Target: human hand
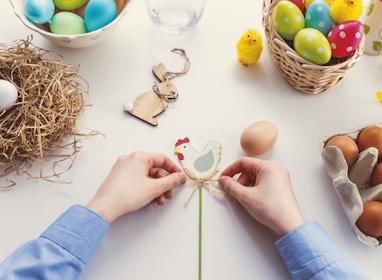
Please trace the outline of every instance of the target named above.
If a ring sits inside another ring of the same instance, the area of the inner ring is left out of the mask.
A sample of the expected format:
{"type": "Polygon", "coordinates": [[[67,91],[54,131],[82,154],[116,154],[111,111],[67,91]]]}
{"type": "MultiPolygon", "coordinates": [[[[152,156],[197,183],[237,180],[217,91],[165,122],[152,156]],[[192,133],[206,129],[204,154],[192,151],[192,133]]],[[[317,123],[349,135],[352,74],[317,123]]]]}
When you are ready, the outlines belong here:
{"type": "Polygon", "coordinates": [[[186,182],[186,177],[179,167],[165,155],[140,152],[131,153],[133,154],[120,156],[113,166],[109,174],[94,196],[87,205],[88,208],[104,217],[110,223],[120,216],[139,209],[154,201],[160,205],[164,205],[166,200],[172,198],[172,189],[186,182]]]}
{"type": "Polygon", "coordinates": [[[295,197],[292,187],[288,170],[278,165],[275,162],[245,157],[236,161],[225,169],[221,174],[219,181],[220,185],[243,206],[254,219],[274,231],[279,237],[293,230],[303,224],[304,220],[295,197]],[[236,180],[232,177],[240,175],[236,180]]]}

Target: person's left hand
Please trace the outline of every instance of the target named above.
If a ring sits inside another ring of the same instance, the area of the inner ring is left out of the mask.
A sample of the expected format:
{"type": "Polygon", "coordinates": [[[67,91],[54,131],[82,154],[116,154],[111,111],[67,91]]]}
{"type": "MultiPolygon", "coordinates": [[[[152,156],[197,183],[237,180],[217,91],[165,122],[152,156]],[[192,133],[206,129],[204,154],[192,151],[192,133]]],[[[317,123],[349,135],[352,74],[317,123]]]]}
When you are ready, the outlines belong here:
{"type": "Polygon", "coordinates": [[[177,165],[165,155],[140,152],[131,153],[133,154],[120,156],[112,168],[109,174],[87,206],[91,210],[99,214],[106,219],[110,223],[119,217],[123,215],[139,209],[154,201],[160,205],[164,205],[166,200],[172,198],[172,190],[173,188],[185,183],[186,179],[185,175],[177,165]]]}

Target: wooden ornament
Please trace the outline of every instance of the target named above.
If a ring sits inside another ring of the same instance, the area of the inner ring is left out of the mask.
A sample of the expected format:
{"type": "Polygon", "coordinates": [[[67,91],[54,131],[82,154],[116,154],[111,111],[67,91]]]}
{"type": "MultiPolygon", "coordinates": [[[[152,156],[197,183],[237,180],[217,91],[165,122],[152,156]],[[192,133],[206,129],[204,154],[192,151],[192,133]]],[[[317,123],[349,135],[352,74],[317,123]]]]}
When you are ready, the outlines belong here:
{"type": "Polygon", "coordinates": [[[144,93],[138,96],[133,103],[133,107],[128,112],[132,115],[154,126],[158,126],[158,121],[154,118],[166,110],[170,100],[175,100],[178,96],[178,92],[176,88],[170,81],[166,80],[162,82],[154,85],[152,91],[144,93]]]}
{"type": "Polygon", "coordinates": [[[155,117],[164,112],[168,108],[168,103],[176,101],[178,95],[178,91],[174,84],[170,80],[176,77],[183,75],[188,72],[189,66],[189,60],[184,50],[182,49],[173,49],[172,52],[180,52],[183,57],[187,60],[184,68],[181,72],[169,72],[162,62],[157,65],[152,67],[152,72],[159,82],[154,82],[154,84],[151,91],[143,93],[140,95],[132,102],[125,103],[124,108],[128,113],[154,126],[158,126],[158,122],[155,117]]]}
{"type": "Polygon", "coordinates": [[[179,140],[175,143],[175,152],[182,167],[187,177],[187,179],[192,181],[194,186],[190,194],[185,201],[185,205],[187,204],[195,192],[199,189],[199,239],[198,280],[202,280],[202,211],[202,189],[204,185],[208,189],[210,194],[220,197],[224,197],[225,193],[212,185],[212,181],[217,181],[214,177],[218,172],[218,168],[221,158],[222,145],[217,140],[209,141],[202,150],[198,150],[191,145],[188,137],[179,140]]]}
{"type": "Polygon", "coordinates": [[[155,76],[158,80],[163,81],[168,79],[168,73],[163,63],[159,63],[157,66],[153,66],[152,69],[152,71],[155,76]]]}

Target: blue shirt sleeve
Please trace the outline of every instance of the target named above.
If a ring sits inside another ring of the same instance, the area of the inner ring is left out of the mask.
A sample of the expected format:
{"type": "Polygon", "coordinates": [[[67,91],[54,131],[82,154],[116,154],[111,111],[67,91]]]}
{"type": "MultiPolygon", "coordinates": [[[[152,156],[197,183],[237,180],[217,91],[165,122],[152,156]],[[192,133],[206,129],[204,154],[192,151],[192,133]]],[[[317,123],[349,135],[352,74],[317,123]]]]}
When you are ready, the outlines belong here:
{"type": "MultiPolygon", "coordinates": [[[[78,279],[84,268],[109,228],[109,223],[95,213],[82,206],[75,205],[62,214],[40,237],[23,245],[0,264],[0,280],[71,279],[78,279]]],[[[328,280],[333,279],[367,279],[365,275],[348,260],[317,222],[312,222],[302,226],[282,237],[275,243],[278,249],[294,279],[309,279],[313,280],[322,279],[328,280]]]]}
{"type": "Polygon", "coordinates": [[[0,265],[0,280],[7,280],[64,279],[78,279],[84,268],[107,231],[109,227],[109,223],[97,214],[82,206],[76,205],[70,208],[65,212],[50,226],[44,231],[40,237],[23,245],[3,261],[0,265]]]}
{"type": "Polygon", "coordinates": [[[334,242],[317,222],[311,222],[303,225],[282,237],[276,241],[276,246],[288,268],[293,279],[329,280],[333,279],[338,280],[355,279],[359,280],[368,278],[343,254],[334,242]]]}

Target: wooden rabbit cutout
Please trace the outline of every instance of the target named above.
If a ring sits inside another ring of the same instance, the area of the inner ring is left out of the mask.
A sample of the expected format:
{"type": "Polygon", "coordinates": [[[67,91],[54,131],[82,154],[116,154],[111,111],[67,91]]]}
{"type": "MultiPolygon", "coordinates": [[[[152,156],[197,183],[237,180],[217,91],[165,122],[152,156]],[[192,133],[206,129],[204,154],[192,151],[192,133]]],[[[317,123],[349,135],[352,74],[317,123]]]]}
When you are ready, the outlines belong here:
{"type": "Polygon", "coordinates": [[[189,68],[189,60],[184,50],[182,49],[173,49],[172,52],[179,52],[186,58],[186,63],[182,72],[168,72],[163,64],[161,63],[156,66],[153,66],[152,71],[155,76],[159,81],[154,83],[152,91],[146,92],[137,97],[132,104],[126,104],[125,109],[128,113],[156,127],[159,122],[154,118],[166,110],[169,102],[175,102],[178,96],[178,91],[174,84],[169,81],[174,78],[186,74],[189,68]]]}

